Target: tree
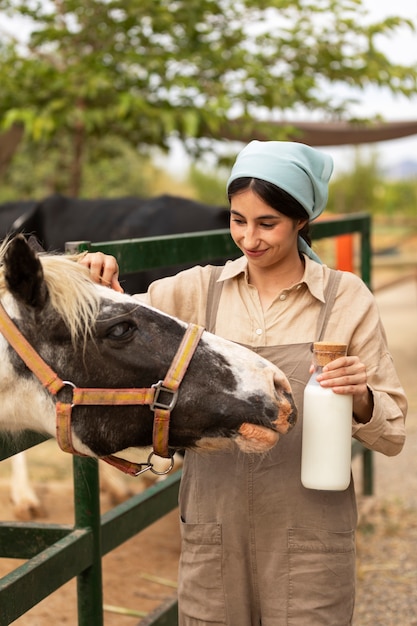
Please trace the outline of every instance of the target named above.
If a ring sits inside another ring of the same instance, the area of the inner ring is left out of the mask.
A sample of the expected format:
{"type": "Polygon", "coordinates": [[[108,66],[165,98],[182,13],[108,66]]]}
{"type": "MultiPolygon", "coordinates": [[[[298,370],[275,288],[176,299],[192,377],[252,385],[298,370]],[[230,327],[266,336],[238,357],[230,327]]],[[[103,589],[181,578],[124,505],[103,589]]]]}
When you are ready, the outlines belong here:
{"type": "Polygon", "coordinates": [[[375,152],[365,159],[359,150],[356,150],[355,159],[351,170],[341,174],[331,182],[331,190],[329,194],[328,210],[339,214],[359,212],[366,212],[374,214],[384,208],[380,196],[384,178],[381,168],[378,162],[378,156],[375,152]]]}
{"type": "Polygon", "coordinates": [[[409,96],[417,91],[417,67],[392,64],[378,46],[380,35],[388,35],[401,26],[413,27],[410,21],[394,17],[370,24],[360,0],[186,0],[0,0],[0,8],[12,17],[31,20],[32,30],[27,44],[9,39],[0,46],[0,127],[7,128],[16,123],[24,124],[27,141],[62,151],[59,167],[68,170],[68,192],[76,196],[80,189],[83,163],[89,155],[90,146],[97,145],[102,137],[117,137],[143,150],[156,145],[166,150],[171,136],[178,136],[193,154],[212,149],[210,138],[221,139],[219,132],[231,119],[239,118],[235,139],[258,118],[262,124],[288,112],[313,111],[327,117],[349,119],[350,99],[338,100],[330,86],[342,84],[361,89],[374,84],[409,96]]]}

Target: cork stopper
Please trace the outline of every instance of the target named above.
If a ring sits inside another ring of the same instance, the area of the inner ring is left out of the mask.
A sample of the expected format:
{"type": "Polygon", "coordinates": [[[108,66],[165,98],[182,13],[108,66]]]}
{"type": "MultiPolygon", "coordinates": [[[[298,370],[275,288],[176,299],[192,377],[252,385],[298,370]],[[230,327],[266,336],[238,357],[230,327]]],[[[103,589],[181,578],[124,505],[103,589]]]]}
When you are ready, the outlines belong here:
{"type": "Polygon", "coordinates": [[[316,365],[320,366],[324,366],[334,360],[347,354],[347,344],[331,342],[315,342],[313,345],[314,360],[316,365]]]}

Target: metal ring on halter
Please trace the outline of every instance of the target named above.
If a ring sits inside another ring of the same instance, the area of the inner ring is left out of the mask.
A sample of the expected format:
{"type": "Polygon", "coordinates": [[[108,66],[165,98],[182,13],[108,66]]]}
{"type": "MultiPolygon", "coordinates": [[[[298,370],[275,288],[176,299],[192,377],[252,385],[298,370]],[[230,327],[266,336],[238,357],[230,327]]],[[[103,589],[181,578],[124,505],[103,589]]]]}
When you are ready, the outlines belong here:
{"type": "Polygon", "coordinates": [[[158,471],[154,468],[152,463],[151,460],[153,456],[158,456],[153,452],[151,452],[148,457],[147,463],[148,463],[150,467],[150,471],[156,475],[165,475],[167,474],[173,469],[174,465],[174,459],[173,455],[170,455],[169,460],[170,458],[170,463],[168,468],[167,469],[162,471],[158,471]]]}
{"type": "Polygon", "coordinates": [[[138,465],[142,468],[136,472],[135,472],[134,476],[137,477],[150,470],[152,470],[152,464],[148,461],[146,464],[142,463],[138,465]]]}
{"type": "MultiPolygon", "coordinates": [[[[70,381],[64,380],[62,381],[64,385],[72,387],[74,389],[76,389],[77,388],[75,384],[70,381]]],[[[71,408],[73,408],[75,406],[74,403],[71,403],[71,408]]]]}

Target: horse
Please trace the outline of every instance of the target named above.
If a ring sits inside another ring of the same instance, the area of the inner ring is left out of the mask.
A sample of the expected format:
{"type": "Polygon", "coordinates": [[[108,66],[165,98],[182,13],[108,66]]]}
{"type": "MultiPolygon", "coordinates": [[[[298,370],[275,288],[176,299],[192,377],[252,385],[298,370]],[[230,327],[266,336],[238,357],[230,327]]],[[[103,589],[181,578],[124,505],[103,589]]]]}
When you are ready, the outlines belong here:
{"type": "Polygon", "coordinates": [[[276,444],[280,435],[287,434],[295,424],[297,413],[289,382],[281,370],[248,349],[145,305],[130,295],[121,294],[93,282],[86,269],[74,257],[61,254],[37,254],[22,235],[17,235],[0,246],[0,430],[14,434],[27,428],[57,438],[60,447],[67,452],[102,459],[129,473],[139,473],[136,467],[116,455],[123,449],[152,446],[156,454],[169,459],[174,449],[214,450],[237,445],[245,453],[264,453],[276,444]]]}

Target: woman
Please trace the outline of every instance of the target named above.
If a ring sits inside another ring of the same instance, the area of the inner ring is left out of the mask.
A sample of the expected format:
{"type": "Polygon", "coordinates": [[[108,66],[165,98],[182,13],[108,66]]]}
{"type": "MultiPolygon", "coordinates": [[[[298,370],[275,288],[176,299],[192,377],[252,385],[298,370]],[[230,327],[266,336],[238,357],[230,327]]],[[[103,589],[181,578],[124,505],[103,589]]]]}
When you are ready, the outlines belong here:
{"type": "MultiPolygon", "coordinates": [[[[325,209],[332,164],[330,156],[299,143],[252,141],[238,156],[227,184],[231,236],[244,255],[216,273],[212,267],[196,267],[152,284],[143,299],[150,304],[185,321],[206,325],[208,330],[252,348],[279,366],[289,378],[300,413],[298,424],[266,457],[219,451],[207,456],[192,452],[186,454],[180,493],[182,548],[179,577],[179,605],[181,626],[223,625],[234,626],[343,626],[351,624],[354,605],[356,507],[353,481],[345,492],[305,490],[300,481],[302,404],[303,392],[311,371],[311,344],[320,339],[348,344],[348,355],[329,364],[321,376],[321,384],[339,394],[353,394],[352,434],[367,447],[391,456],[400,452],[404,442],[405,398],[387,348],[385,336],[373,296],[361,280],[351,273],[335,272],[319,262],[309,246],[308,224],[325,209]]],[[[118,286],[116,261],[99,253],[85,257],[94,279],[118,286]]]]}

